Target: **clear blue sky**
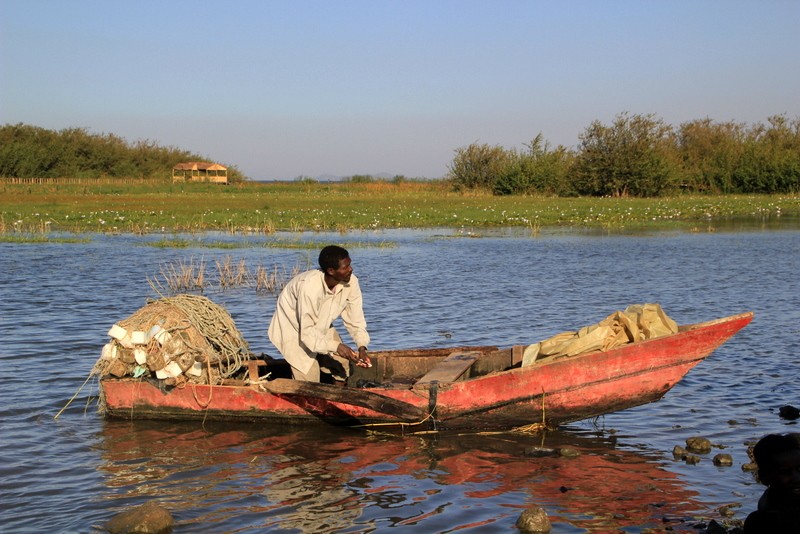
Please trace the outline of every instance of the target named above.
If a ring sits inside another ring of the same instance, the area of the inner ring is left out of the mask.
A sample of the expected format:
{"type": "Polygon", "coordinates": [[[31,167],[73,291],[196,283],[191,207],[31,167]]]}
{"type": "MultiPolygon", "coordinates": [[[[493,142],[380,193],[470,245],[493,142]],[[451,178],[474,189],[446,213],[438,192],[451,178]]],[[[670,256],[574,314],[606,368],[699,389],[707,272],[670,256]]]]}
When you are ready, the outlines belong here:
{"type": "Polygon", "coordinates": [[[800,118],[800,1],[608,0],[604,1],[288,0],[191,1],[185,0],[0,0],[0,124],[20,122],[52,129],[83,127],[94,133],[113,133],[131,141],[146,139],[194,152],[237,167],[254,180],[291,179],[300,176],[371,174],[384,173],[433,178],[444,176],[456,148],[475,142],[520,149],[539,132],[554,145],[576,146],[579,136],[594,119],[609,124],[619,112],[652,113],[671,124],[707,117],[720,121],[762,122],[775,113],[800,118]]]}

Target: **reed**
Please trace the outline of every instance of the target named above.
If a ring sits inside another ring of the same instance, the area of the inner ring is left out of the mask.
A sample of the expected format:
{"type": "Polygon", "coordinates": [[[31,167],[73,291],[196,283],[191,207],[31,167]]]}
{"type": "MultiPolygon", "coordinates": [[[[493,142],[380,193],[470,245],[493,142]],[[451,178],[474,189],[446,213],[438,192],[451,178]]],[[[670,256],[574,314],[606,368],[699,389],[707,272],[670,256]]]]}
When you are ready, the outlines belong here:
{"type": "Polygon", "coordinates": [[[218,273],[218,281],[220,288],[225,289],[243,287],[249,285],[251,277],[243,258],[236,264],[230,256],[226,256],[222,261],[218,260],[215,262],[218,273]]]}
{"type": "Polygon", "coordinates": [[[192,257],[187,261],[183,260],[165,263],[160,266],[158,275],[154,278],[147,280],[151,288],[161,296],[172,295],[188,291],[203,291],[207,284],[206,280],[205,261],[201,259],[196,262],[192,257]]]}
{"type": "Polygon", "coordinates": [[[276,294],[281,291],[288,281],[302,271],[299,265],[294,265],[289,273],[286,269],[275,265],[270,269],[262,265],[256,266],[255,277],[255,284],[256,292],[261,293],[265,293],[276,294]]]}
{"type": "Polygon", "coordinates": [[[216,275],[211,277],[206,271],[206,264],[204,260],[188,259],[165,263],[159,266],[159,271],[156,276],[147,280],[152,289],[161,297],[170,296],[185,292],[198,291],[202,292],[208,289],[226,290],[253,286],[258,294],[276,294],[295,276],[309,267],[306,263],[298,263],[290,267],[274,265],[270,268],[260,264],[252,271],[247,265],[245,259],[234,260],[230,255],[215,261],[216,275]]]}

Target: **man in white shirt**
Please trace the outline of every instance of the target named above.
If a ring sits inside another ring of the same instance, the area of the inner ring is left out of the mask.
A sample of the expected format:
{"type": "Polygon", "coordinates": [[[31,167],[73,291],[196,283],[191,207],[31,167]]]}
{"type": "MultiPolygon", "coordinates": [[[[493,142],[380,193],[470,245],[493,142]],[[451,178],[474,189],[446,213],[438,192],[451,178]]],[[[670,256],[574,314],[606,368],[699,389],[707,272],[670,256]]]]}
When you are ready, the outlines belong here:
{"type": "Polygon", "coordinates": [[[319,270],[306,271],[294,277],[280,293],[268,332],[268,337],[291,366],[293,375],[296,380],[319,382],[321,370],[332,375],[337,385],[343,385],[348,376],[351,362],[362,367],[370,367],[371,363],[367,354],[367,347],[370,340],[362,305],[362,295],[357,277],[352,274],[351,260],[345,248],[331,245],[323,248],[319,256],[319,270]],[[357,352],[342,342],[332,324],[340,315],[344,325],[358,348],[357,352]]]}

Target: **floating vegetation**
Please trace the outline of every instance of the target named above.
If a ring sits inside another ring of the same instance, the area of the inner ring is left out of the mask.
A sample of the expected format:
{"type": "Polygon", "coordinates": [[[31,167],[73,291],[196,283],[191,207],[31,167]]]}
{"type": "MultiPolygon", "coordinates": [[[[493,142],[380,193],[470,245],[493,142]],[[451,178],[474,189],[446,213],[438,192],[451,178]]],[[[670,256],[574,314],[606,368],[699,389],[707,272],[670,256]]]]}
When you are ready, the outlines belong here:
{"type": "MultiPolygon", "coordinates": [[[[217,249],[253,249],[257,248],[303,250],[318,250],[331,243],[328,242],[306,241],[283,241],[279,240],[263,242],[245,241],[207,241],[202,239],[172,238],[166,238],[156,241],[146,242],[141,245],[158,248],[177,248],[181,249],[190,248],[217,249]]],[[[377,243],[369,242],[344,242],[339,244],[347,249],[370,248],[394,248],[396,244],[390,241],[382,241],[377,243]]]]}
{"type": "Polygon", "coordinates": [[[56,237],[38,234],[0,234],[0,243],[27,244],[83,244],[88,243],[92,240],[87,237],[56,237]]]}

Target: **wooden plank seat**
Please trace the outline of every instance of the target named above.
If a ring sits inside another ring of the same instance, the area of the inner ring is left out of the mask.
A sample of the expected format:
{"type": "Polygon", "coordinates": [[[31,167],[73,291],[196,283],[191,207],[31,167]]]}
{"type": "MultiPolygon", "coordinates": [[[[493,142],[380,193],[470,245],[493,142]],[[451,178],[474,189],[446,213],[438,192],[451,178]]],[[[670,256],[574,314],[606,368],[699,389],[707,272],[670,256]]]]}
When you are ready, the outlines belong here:
{"type": "Polygon", "coordinates": [[[454,352],[449,355],[415,383],[414,388],[427,388],[433,383],[446,383],[455,382],[464,375],[473,364],[480,356],[482,352],[474,351],[467,352],[454,352]]]}

